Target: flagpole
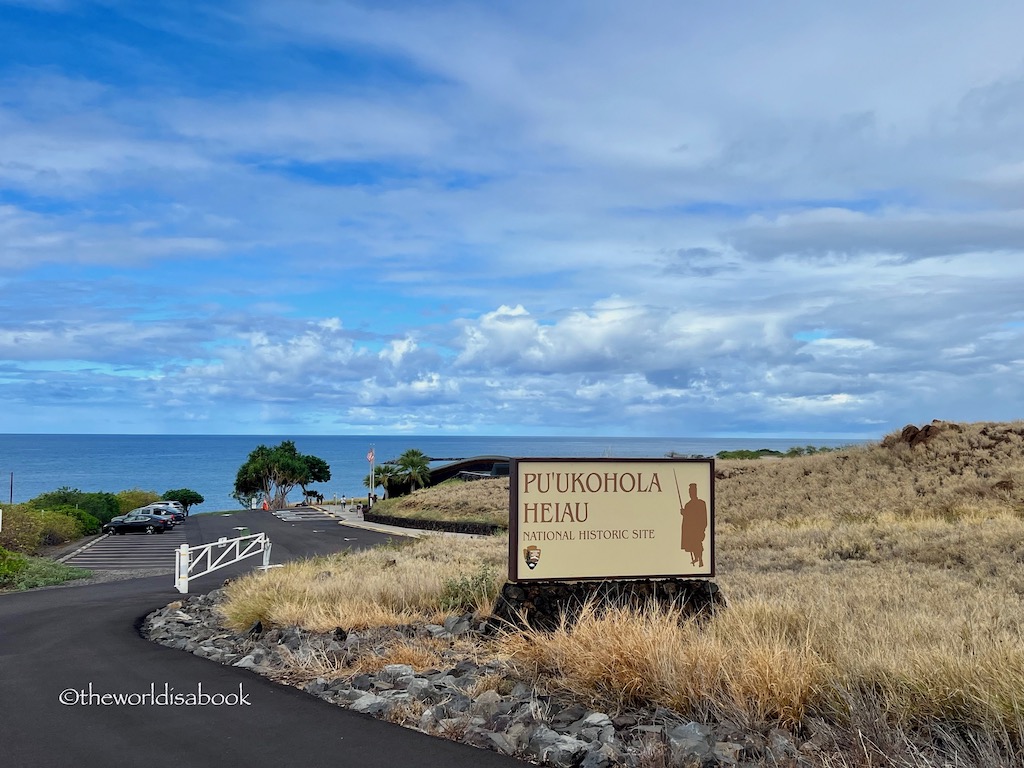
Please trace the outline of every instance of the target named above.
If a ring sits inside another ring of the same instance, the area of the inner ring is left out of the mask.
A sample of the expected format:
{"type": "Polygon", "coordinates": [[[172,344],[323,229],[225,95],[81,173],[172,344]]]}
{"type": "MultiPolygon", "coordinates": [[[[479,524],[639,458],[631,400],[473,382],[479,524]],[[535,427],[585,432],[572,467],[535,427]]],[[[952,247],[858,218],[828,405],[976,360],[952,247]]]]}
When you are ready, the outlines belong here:
{"type": "Polygon", "coordinates": [[[373,444],[371,444],[370,453],[371,472],[370,475],[370,491],[368,501],[368,506],[372,511],[373,501],[373,492],[375,489],[375,453],[373,444]]]}

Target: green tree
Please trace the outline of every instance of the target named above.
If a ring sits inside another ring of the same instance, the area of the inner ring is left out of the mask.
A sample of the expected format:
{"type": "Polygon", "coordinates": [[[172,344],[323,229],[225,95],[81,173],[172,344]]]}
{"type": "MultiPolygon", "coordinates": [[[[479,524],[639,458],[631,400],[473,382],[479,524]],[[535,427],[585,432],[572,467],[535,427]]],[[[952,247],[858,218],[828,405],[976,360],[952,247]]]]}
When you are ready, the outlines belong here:
{"type": "Polygon", "coordinates": [[[245,509],[253,509],[258,499],[261,497],[262,491],[258,490],[246,490],[242,491],[238,490],[236,485],[236,490],[229,495],[238,502],[241,507],[245,509]]]}
{"type": "Polygon", "coordinates": [[[182,504],[186,515],[188,515],[192,506],[204,503],[205,499],[202,495],[195,491],[187,488],[180,489],[168,490],[163,494],[162,499],[166,501],[176,501],[182,504]]]}
{"type": "Polygon", "coordinates": [[[319,457],[304,455],[298,452],[293,441],[284,441],[273,449],[261,444],[249,454],[247,460],[237,471],[233,496],[241,502],[261,497],[266,498],[273,509],[281,509],[286,505],[288,493],[296,486],[304,487],[311,482],[322,482],[330,479],[330,466],[319,457]]]}
{"type": "Polygon", "coordinates": [[[371,490],[371,494],[375,488],[379,486],[383,488],[386,495],[390,497],[392,495],[392,491],[400,480],[398,468],[393,463],[383,463],[374,466],[373,479],[368,473],[363,480],[363,485],[371,490]]]}
{"type": "Polygon", "coordinates": [[[328,482],[331,478],[330,466],[322,459],[312,455],[299,455],[306,468],[306,473],[299,482],[304,494],[307,490],[307,485],[316,482],[328,482]]]}
{"type": "Polygon", "coordinates": [[[395,463],[398,476],[408,482],[411,490],[426,486],[430,479],[429,459],[423,452],[417,449],[409,449],[399,456],[395,463]]]}
{"type": "Polygon", "coordinates": [[[377,484],[383,488],[386,496],[390,498],[393,489],[399,476],[398,468],[393,464],[385,463],[374,468],[377,475],[377,484]]]}

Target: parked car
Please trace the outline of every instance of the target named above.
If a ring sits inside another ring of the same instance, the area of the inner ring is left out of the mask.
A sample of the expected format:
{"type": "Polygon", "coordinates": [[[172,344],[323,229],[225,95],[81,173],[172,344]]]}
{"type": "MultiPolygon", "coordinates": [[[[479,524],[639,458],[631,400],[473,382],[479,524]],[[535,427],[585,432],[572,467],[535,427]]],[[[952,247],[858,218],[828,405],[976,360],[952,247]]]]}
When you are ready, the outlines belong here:
{"type": "Polygon", "coordinates": [[[133,511],[138,511],[153,514],[165,515],[171,517],[175,524],[184,521],[186,516],[183,510],[173,506],[171,502],[155,502],[133,511]]]}
{"type": "Polygon", "coordinates": [[[171,528],[173,524],[169,518],[162,515],[146,513],[139,510],[134,510],[126,515],[114,517],[102,527],[102,532],[122,535],[126,533],[135,532],[150,534],[157,533],[161,534],[171,528]]]}
{"type": "Polygon", "coordinates": [[[184,506],[181,502],[173,500],[160,500],[149,504],[146,506],[158,506],[171,507],[186,515],[188,514],[184,506]]]}

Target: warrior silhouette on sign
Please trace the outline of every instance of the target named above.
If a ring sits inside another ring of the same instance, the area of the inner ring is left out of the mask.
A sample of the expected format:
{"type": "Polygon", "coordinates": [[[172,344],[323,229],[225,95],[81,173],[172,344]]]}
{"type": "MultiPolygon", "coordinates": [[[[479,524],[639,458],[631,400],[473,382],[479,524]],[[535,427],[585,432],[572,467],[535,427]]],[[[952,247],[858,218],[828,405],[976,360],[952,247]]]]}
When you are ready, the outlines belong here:
{"type": "Polygon", "coordinates": [[[705,502],[697,497],[697,487],[696,483],[689,484],[689,499],[684,506],[682,501],[677,478],[676,477],[677,493],[680,503],[680,513],[682,517],[681,530],[681,549],[689,553],[691,557],[691,565],[704,567],[704,542],[708,520],[707,506],[705,502]]]}

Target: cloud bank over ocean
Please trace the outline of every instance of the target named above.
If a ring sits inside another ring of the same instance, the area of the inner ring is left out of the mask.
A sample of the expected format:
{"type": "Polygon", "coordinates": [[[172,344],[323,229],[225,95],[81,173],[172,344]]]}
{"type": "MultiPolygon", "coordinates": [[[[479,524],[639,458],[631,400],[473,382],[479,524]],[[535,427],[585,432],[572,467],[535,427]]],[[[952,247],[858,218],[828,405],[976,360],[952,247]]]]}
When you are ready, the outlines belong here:
{"type": "Polygon", "coordinates": [[[804,1],[707,7],[692,3],[492,3],[220,2],[200,8],[171,3],[0,0],[0,420],[0,432],[336,434],[395,433],[878,436],[910,421],[1017,419],[1024,386],[1024,66],[1019,41],[1024,9],[1019,3],[866,2],[844,9],[804,1]]]}

